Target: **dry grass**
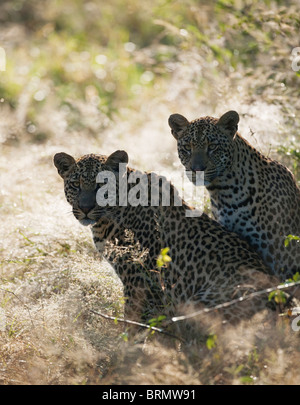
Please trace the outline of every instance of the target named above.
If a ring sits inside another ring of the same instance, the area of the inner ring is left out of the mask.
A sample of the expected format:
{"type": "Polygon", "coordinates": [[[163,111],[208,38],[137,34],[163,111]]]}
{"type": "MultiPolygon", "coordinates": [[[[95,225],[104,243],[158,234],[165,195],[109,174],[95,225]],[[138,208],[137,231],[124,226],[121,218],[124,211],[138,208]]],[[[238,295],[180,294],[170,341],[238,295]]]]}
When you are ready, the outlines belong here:
{"type": "MultiPolygon", "coordinates": [[[[198,320],[199,332],[187,345],[158,334],[145,337],[145,330],[125,342],[124,338],[125,326],[103,319],[91,313],[90,308],[115,316],[122,316],[122,286],[109,265],[99,259],[93,246],[89,229],[79,226],[64,198],[62,182],[52,164],[52,157],[57,152],[63,151],[78,156],[91,152],[108,154],[117,149],[125,149],[129,153],[131,165],[144,170],[180,170],[175,141],[170,134],[167,120],[170,113],[179,112],[191,119],[204,115],[218,115],[230,109],[236,109],[241,115],[240,131],[253,144],[265,153],[283,160],[293,169],[294,160],[289,156],[277,155],[278,145],[296,148],[300,141],[295,128],[299,121],[297,92],[292,90],[294,84],[289,60],[279,59],[281,64],[277,71],[269,60],[249,73],[242,66],[229,76],[225,67],[216,75],[215,60],[206,60],[206,54],[192,46],[180,51],[172,61],[168,74],[160,79],[156,85],[139,94],[133,107],[127,108],[124,102],[117,115],[110,119],[88,99],[75,99],[71,102],[81,113],[74,118],[69,108],[58,108],[53,101],[55,90],[34,116],[35,136],[28,132],[29,101],[32,89],[26,88],[13,108],[6,102],[1,104],[0,143],[0,213],[1,217],[0,240],[0,384],[252,384],[299,384],[300,342],[298,333],[292,331],[289,320],[284,318],[270,319],[263,314],[235,328],[220,326],[214,317],[198,320]],[[285,71],[291,87],[279,100],[280,92],[274,83],[259,93],[256,89],[267,82],[270,67],[279,75],[285,71]],[[208,335],[217,335],[216,345],[209,350],[206,345],[208,335]],[[70,120],[82,120],[81,126],[70,125],[70,120]]],[[[152,48],[141,48],[135,57],[150,70],[154,44],[152,48]]],[[[291,41],[288,36],[277,43],[286,53],[291,41]]],[[[208,14],[203,11],[203,24],[209,24],[208,14]]],[[[182,325],[176,333],[187,334],[182,325]]],[[[15,37],[11,42],[13,50],[17,41],[15,37]]],[[[20,27],[19,40],[25,34],[20,27]]],[[[30,42],[30,35],[26,40],[26,47],[30,42]]]]}

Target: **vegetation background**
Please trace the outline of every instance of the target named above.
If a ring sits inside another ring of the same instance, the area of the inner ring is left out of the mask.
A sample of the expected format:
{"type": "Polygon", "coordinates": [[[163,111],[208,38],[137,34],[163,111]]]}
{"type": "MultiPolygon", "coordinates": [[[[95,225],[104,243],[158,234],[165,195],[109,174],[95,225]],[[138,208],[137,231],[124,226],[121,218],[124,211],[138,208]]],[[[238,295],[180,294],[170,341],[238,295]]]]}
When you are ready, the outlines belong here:
{"type": "Polygon", "coordinates": [[[123,326],[89,313],[92,308],[114,316],[122,314],[122,286],[108,264],[100,260],[95,251],[89,231],[78,224],[64,198],[63,185],[52,163],[54,153],[64,151],[78,157],[90,152],[108,154],[117,149],[124,149],[129,153],[131,166],[147,170],[181,170],[175,143],[167,124],[168,115],[178,112],[191,119],[206,115],[218,116],[231,108],[237,110],[241,115],[240,132],[258,149],[286,164],[300,180],[300,139],[300,71],[292,70],[292,50],[299,46],[300,10],[299,0],[212,0],[154,0],[150,1],[124,0],[2,0],[0,4],[0,45],[6,53],[6,69],[0,72],[0,328],[0,384],[299,384],[300,345],[299,334],[291,330],[290,323],[280,318],[276,327],[260,320],[221,332],[213,319],[208,322],[209,339],[206,334],[185,348],[170,339],[155,336],[146,340],[126,341],[123,326]]]}

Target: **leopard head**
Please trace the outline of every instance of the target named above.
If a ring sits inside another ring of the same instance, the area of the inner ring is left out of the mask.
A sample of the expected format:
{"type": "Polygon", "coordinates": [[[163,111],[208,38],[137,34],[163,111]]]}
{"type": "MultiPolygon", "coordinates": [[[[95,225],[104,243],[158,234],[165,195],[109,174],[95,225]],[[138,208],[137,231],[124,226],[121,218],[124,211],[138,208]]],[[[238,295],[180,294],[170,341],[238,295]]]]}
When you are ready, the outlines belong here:
{"type": "Polygon", "coordinates": [[[58,153],[54,156],[54,164],[58,170],[58,174],[63,178],[65,195],[67,200],[72,207],[72,210],[75,217],[82,225],[94,225],[102,216],[102,209],[98,205],[96,199],[97,192],[101,186],[101,182],[96,181],[98,174],[104,170],[109,170],[113,172],[117,172],[119,162],[128,163],[128,154],[123,151],[116,151],[109,156],[92,154],[83,156],[76,161],[73,157],[64,152],[58,153]]]}
{"type": "Polygon", "coordinates": [[[239,117],[238,113],[234,111],[228,111],[218,119],[211,117],[203,117],[190,122],[183,116],[179,114],[172,114],[169,118],[169,124],[172,134],[177,141],[179,158],[186,170],[195,173],[198,171],[204,171],[204,184],[208,185],[217,178],[221,176],[224,172],[232,166],[234,149],[234,142],[238,127],[239,117]]]}

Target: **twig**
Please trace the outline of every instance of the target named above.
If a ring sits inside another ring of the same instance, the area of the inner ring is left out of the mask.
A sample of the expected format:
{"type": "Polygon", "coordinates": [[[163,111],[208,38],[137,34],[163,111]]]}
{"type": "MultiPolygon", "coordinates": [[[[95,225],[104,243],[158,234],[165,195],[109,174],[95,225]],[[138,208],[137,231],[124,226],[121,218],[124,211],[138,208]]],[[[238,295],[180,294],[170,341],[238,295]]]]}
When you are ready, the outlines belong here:
{"type": "Polygon", "coordinates": [[[185,342],[182,338],[168,332],[164,329],[163,328],[159,328],[142,323],[122,318],[115,317],[107,315],[104,314],[90,309],[90,313],[91,312],[106,319],[112,320],[120,322],[137,326],[151,330],[155,331],[159,333],[164,334],[179,340],[182,342],[185,342]]]}
{"type": "Polygon", "coordinates": [[[243,297],[240,297],[236,299],[215,306],[210,308],[205,308],[203,309],[190,314],[181,316],[173,317],[171,318],[172,322],[175,322],[188,319],[195,317],[196,317],[205,313],[208,313],[219,309],[226,308],[232,305],[263,294],[272,292],[277,290],[281,290],[289,288],[300,285],[300,281],[296,282],[291,282],[276,286],[277,287],[271,287],[264,290],[257,291],[243,297]]]}
{"type": "MultiPolygon", "coordinates": [[[[282,290],[296,286],[300,286],[300,281],[295,282],[291,282],[276,286],[277,287],[271,287],[264,290],[257,291],[243,297],[238,298],[215,306],[210,308],[206,308],[187,315],[172,317],[167,323],[171,324],[180,321],[196,317],[201,315],[207,313],[224,308],[226,308],[230,306],[246,300],[263,294],[272,292],[278,290],[282,290]]],[[[134,321],[122,318],[113,317],[93,310],[89,311],[93,313],[106,319],[112,320],[138,326],[164,334],[179,340],[182,342],[186,342],[182,338],[172,334],[168,332],[164,329],[155,327],[149,325],[134,321]]]]}

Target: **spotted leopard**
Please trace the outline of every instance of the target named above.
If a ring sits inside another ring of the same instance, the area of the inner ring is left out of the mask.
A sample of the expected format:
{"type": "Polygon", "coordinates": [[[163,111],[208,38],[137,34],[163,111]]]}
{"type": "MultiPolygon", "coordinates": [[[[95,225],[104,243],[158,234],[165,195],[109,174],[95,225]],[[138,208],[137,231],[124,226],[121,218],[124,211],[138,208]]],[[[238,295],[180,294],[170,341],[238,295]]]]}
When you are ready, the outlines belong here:
{"type": "MultiPolygon", "coordinates": [[[[99,206],[96,202],[98,186],[96,179],[97,172],[109,172],[115,175],[117,190],[119,185],[119,163],[128,164],[128,154],[123,151],[116,151],[107,158],[97,155],[84,156],[75,163],[75,159],[67,169],[65,177],[66,196],[73,208],[74,215],[82,223],[92,223],[92,230],[104,218],[133,233],[135,239],[146,252],[150,263],[158,257],[162,248],[169,247],[171,261],[167,267],[162,267],[161,271],[151,272],[149,277],[154,277],[153,285],[161,284],[163,294],[158,298],[162,300],[162,305],[169,313],[178,315],[186,312],[187,308],[195,308],[205,306],[211,307],[241,297],[251,292],[278,284],[278,279],[267,274],[271,271],[265,266],[259,256],[251,250],[248,244],[233,233],[226,231],[216,222],[204,214],[199,218],[188,215],[194,210],[180,198],[176,189],[165,178],[161,178],[154,173],[143,173],[127,167],[125,175],[127,179],[133,172],[136,178],[148,178],[145,186],[140,181],[140,188],[133,190],[136,185],[128,182],[128,194],[135,192],[136,196],[147,195],[148,201],[135,205],[121,205],[117,199],[115,205],[99,206]],[[153,180],[159,185],[159,203],[151,206],[151,197],[153,180]],[[165,190],[170,190],[170,204],[164,206],[162,196],[165,190]],[[95,167],[93,171],[89,170],[87,178],[82,175],[90,165],[95,167]],[[171,202],[176,201],[176,205],[171,202]]],[[[228,322],[236,322],[243,318],[247,318],[266,307],[266,296],[242,302],[234,307],[223,309],[222,315],[228,322]]],[[[132,291],[138,288],[139,277],[129,279],[132,291]]],[[[122,273],[128,271],[123,268],[122,273]]]]}
{"type": "Polygon", "coordinates": [[[96,182],[96,177],[108,157],[101,155],[87,155],[77,160],[62,151],[54,156],[54,162],[59,174],[64,180],[65,197],[72,207],[73,214],[82,225],[91,227],[94,244],[100,255],[112,265],[124,286],[125,305],[124,312],[124,317],[135,320],[146,319],[160,313],[162,298],[162,292],[160,284],[155,278],[155,273],[149,276],[149,272],[156,267],[156,263],[152,255],[146,255],[128,230],[105,217],[98,218],[98,220],[90,219],[88,215],[96,206],[96,193],[99,186],[96,182]]]}
{"type": "Polygon", "coordinates": [[[246,240],[260,254],[264,261],[271,269],[273,274],[277,276],[282,280],[293,276],[300,268],[300,243],[293,239],[287,247],[284,242],[289,234],[300,236],[300,190],[292,173],[282,164],[263,155],[252,146],[237,132],[239,119],[238,113],[234,111],[229,111],[218,119],[211,117],[203,117],[190,122],[183,116],[179,114],[172,114],[169,118],[169,123],[173,136],[177,139],[178,156],[186,170],[194,174],[193,181],[195,181],[195,172],[204,171],[204,183],[210,195],[212,212],[216,220],[228,230],[233,231],[246,240]]]}

